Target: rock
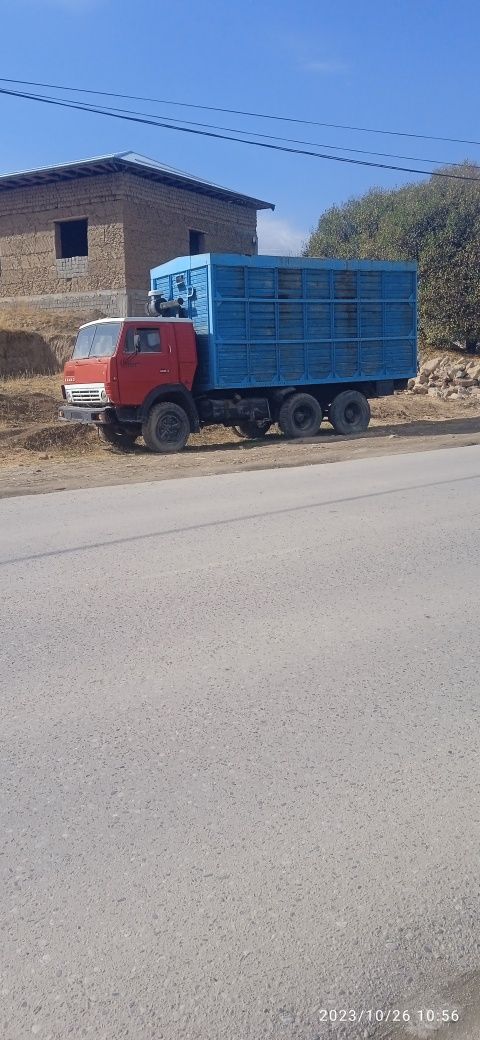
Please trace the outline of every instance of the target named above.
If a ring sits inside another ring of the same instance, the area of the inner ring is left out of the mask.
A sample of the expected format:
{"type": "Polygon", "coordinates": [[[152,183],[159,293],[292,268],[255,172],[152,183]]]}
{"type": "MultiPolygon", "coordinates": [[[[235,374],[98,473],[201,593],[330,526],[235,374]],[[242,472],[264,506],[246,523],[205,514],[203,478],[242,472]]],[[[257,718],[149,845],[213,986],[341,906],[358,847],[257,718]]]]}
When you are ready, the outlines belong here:
{"type": "Polygon", "coordinates": [[[429,396],[438,397],[440,393],[439,389],[435,387],[430,386],[427,391],[427,392],[429,396]]]}
{"type": "Polygon", "coordinates": [[[422,370],[419,374],[417,378],[417,385],[420,384],[426,384],[428,381],[428,377],[426,373],[422,370]]]}
{"type": "Polygon", "coordinates": [[[456,385],[464,388],[469,387],[475,385],[475,380],[471,378],[462,377],[456,377],[455,382],[456,385]]]}
{"type": "Polygon", "coordinates": [[[411,378],[409,378],[407,386],[409,390],[411,390],[415,387],[416,383],[415,379],[411,378]]]}
{"type": "Polygon", "coordinates": [[[428,376],[432,374],[437,370],[440,365],[442,360],[441,356],[437,356],[437,357],[430,359],[423,364],[421,370],[424,374],[428,376]]]}
{"type": "Polygon", "coordinates": [[[427,395],[428,393],[428,388],[425,384],[417,383],[414,387],[413,389],[413,393],[419,395],[419,394],[423,395],[427,395]]]}

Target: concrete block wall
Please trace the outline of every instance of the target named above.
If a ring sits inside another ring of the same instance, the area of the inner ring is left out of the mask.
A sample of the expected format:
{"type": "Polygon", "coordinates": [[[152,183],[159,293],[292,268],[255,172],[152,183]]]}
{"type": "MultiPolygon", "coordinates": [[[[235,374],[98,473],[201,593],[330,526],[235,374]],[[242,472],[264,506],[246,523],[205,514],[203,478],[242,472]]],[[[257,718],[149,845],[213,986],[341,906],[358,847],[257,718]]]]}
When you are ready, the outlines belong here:
{"type": "Polygon", "coordinates": [[[59,278],[71,279],[88,274],[88,257],[82,257],[84,256],[61,259],[56,258],[56,273],[59,278]]]}
{"type": "Polygon", "coordinates": [[[99,316],[112,317],[145,316],[148,299],[148,291],[119,291],[111,292],[107,290],[91,292],[71,292],[63,294],[51,294],[23,296],[0,297],[0,304],[9,307],[15,304],[19,307],[38,308],[46,310],[54,310],[86,312],[97,311],[99,316]]]}

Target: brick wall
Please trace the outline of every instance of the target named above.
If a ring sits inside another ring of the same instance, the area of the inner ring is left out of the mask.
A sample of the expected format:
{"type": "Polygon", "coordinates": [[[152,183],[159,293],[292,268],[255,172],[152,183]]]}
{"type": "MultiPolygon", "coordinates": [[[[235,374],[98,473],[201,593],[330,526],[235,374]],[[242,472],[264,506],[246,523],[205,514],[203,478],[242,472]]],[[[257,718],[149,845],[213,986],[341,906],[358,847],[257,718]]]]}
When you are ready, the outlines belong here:
{"type": "Polygon", "coordinates": [[[15,188],[7,192],[0,192],[0,298],[45,299],[45,305],[58,306],[57,297],[88,297],[92,294],[109,294],[118,301],[118,293],[128,294],[127,307],[135,306],[130,302],[148,290],[150,268],[176,256],[189,254],[189,229],[205,232],[205,251],[256,253],[256,213],[254,209],[192,191],[155,183],[129,173],[113,173],[51,184],[15,188]],[[88,258],[57,259],[55,243],[55,222],[75,218],[88,218],[88,258]]]}

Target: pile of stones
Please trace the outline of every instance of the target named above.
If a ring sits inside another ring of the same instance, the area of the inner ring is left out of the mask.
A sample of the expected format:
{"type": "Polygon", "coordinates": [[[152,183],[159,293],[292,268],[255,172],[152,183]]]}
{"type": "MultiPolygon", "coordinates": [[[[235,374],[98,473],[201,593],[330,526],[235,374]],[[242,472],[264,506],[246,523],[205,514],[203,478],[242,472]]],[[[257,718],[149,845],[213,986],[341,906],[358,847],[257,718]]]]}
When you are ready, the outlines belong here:
{"type": "Polygon", "coordinates": [[[439,355],[423,363],[416,379],[409,379],[407,392],[418,395],[427,395],[444,399],[456,400],[462,398],[480,396],[480,357],[465,361],[463,359],[453,360],[451,356],[445,355],[439,355]]]}

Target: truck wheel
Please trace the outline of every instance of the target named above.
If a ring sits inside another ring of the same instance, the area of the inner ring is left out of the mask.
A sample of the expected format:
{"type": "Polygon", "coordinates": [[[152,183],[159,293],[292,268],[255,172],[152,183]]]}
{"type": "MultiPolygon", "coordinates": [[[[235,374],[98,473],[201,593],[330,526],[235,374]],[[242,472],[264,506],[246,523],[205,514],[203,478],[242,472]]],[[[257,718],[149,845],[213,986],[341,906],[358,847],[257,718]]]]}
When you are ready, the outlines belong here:
{"type": "Polygon", "coordinates": [[[263,438],[268,432],[272,424],[269,420],[262,421],[248,420],[233,427],[233,430],[240,438],[257,439],[263,438]]]}
{"type": "Polygon", "coordinates": [[[107,426],[99,426],[97,427],[100,440],[104,446],[113,448],[119,451],[123,451],[127,450],[133,446],[140,432],[134,430],[130,430],[123,427],[107,426]]]}
{"type": "Polygon", "coordinates": [[[145,422],[142,426],[142,434],[146,445],[151,451],[159,453],[173,453],[181,451],[184,447],[190,434],[190,422],[185,410],[174,402],[163,401],[152,407],[145,422]]]}
{"type": "Polygon", "coordinates": [[[369,403],[366,397],[360,392],[351,390],[342,392],[335,397],[329,409],[329,419],[336,433],[342,435],[363,433],[368,427],[371,415],[369,403]]]}
{"type": "Polygon", "coordinates": [[[280,406],[278,421],[280,428],[286,437],[295,438],[315,436],[319,431],[323,416],[322,409],[318,401],[312,395],[305,393],[295,393],[286,398],[280,406]]]}

